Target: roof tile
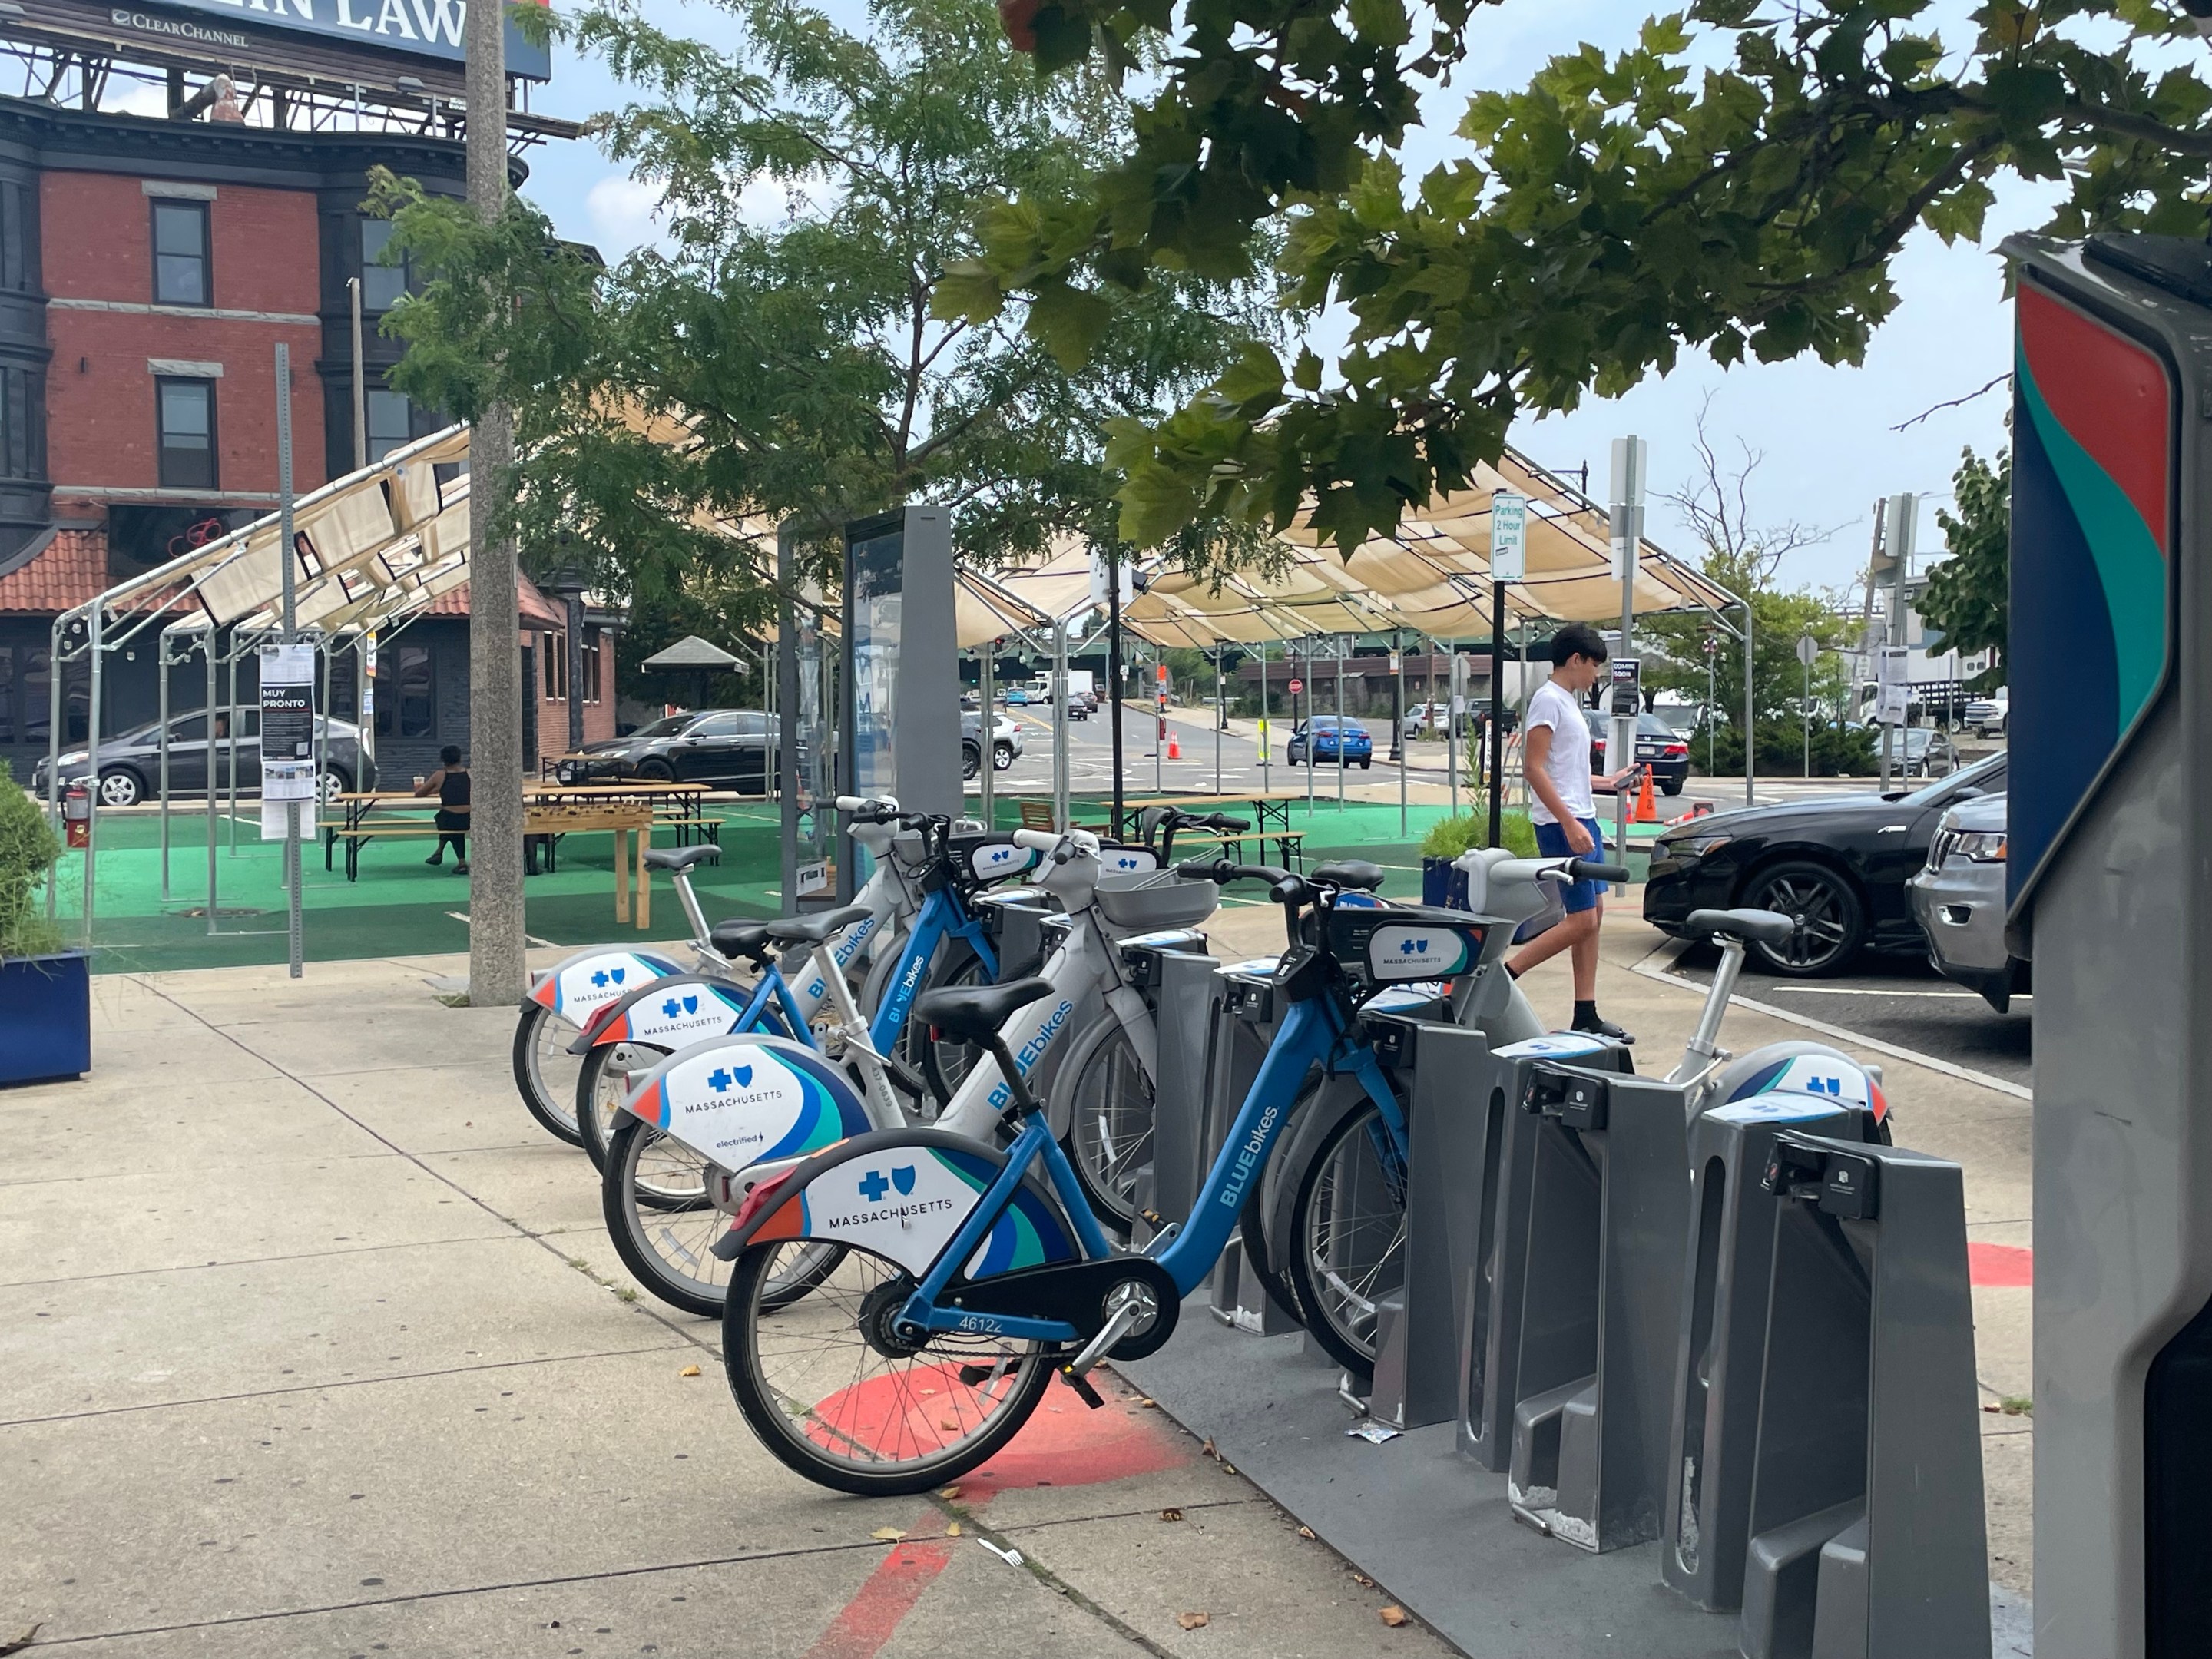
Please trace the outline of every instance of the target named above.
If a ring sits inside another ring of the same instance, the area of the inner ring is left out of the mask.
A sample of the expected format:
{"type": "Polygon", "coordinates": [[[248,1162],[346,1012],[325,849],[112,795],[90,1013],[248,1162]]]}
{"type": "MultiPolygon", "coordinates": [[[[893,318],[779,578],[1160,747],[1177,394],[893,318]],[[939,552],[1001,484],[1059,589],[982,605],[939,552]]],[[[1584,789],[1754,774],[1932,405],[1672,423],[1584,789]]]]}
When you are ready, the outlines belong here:
{"type": "Polygon", "coordinates": [[[106,539],[104,529],[64,529],[58,531],[49,544],[24,564],[0,577],[0,613],[58,615],[89,601],[110,586],[106,570],[106,539]]]}

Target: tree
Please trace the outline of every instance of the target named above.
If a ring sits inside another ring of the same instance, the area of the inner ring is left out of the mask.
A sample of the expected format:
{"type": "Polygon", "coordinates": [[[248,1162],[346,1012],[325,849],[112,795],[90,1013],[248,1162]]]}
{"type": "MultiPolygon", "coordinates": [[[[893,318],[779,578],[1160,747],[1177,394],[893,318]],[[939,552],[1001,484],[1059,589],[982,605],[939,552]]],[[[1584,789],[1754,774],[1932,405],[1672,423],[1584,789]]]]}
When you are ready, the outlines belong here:
{"type": "Polygon", "coordinates": [[[1929,641],[1929,652],[1953,648],[1966,655],[1986,651],[1997,653],[1990,668],[1970,684],[1970,689],[1987,691],[2006,683],[2002,655],[2008,640],[2010,503],[2012,460],[2008,450],[1999,451],[1994,467],[1967,449],[1954,477],[1955,512],[1939,507],[1936,516],[1952,556],[1932,566],[1918,603],[1922,617],[1941,638],[1929,641]]]}
{"type": "Polygon", "coordinates": [[[378,199],[396,218],[394,241],[431,280],[386,321],[410,346],[394,380],[418,400],[466,416],[501,398],[515,408],[523,471],[518,518],[527,548],[588,562],[635,607],[712,598],[731,631],[762,622],[773,609],[772,526],[793,516],[828,548],[843,520],[912,501],[951,507],[960,550],[985,559],[1032,550],[1064,528],[1111,539],[1117,515],[1099,428],[1109,417],[1163,415],[1231,362],[1231,344],[1272,325],[1260,290],[1172,274],[1129,304],[1076,323],[935,320],[932,303],[947,270],[978,254],[977,212],[988,196],[1064,192],[1128,142],[1127,109],[1093,76],[1040,81],[1006,52],[986,0],[878,0],[861,35],[792,0],[721,0],[746,31],[734,53],[655,27],[635,0],[607,0],[571,14],[529,8],[528,24],[562,32],[641,94],[597,122],[603,144],[659,192],[665,246],[637,251],[609,271],[556,241],[546,217],[523,201],[489,230],[447,202],[387,177],[378,199]],[[781,216],[761,212],[763,191],[782,196],[781,216]]]}
{"type": "Polygon", "coordinates": [[[2181,9],[2146,0],[1980,0],[1967,43],[1944,43],[1928,23],[1933,0],[1707,0],[1646,22],[1633,46],[1610,55],[1589,45],[1553,58],[1521,90],[1476,94],[1459,125],[1469,149],[1408,186],[1395,155],[1419,96],[1474,49],[1483,0],[1046,0],[1026,24],[1012,0],[1009,21],[1047,72],[1086,60],[1111,70],[1165,40],[1125,157],[1066,190],[1030,191],[990,214],[981,256],[939,295],[944,312],[981,321],[1016,294],[1054,315],[1142,293],[1157,271],[1240,272],[1251,226],[1287,220],[1284,271],[1301,307],[1341,306],[1352,325],[1333,373],[1309,349],[1288,364],[1255,342],[1229,374],[1167,421],[1116,427],[1127,532],[1143,540],[1197,516],[1282,526],[1310,500],[1316,523],[1348,550],[1498,454],[1516,413],[1572,409],[1587,392],[1613,395],[1700,349],[1723,363],[1801,356],[1854,364],[1896,301],[1889,264],[1913,228],[1978,239],[2000,174],[2063,182],[2068,193],[2045,228],[2063,236],[2103,228],[2201,234],[2212,98],[2181,9]]]}

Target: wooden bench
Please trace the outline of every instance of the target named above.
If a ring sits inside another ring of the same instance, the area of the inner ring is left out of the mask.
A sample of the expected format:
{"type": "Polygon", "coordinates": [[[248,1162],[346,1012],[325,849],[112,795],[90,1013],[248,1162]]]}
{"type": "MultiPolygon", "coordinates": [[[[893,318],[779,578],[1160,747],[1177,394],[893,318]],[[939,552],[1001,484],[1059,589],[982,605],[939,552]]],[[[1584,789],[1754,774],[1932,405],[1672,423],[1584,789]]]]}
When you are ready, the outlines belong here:
{"type": "MultiPolygon", "coordinates": [[[[1058,829],[1054,820],[1053,806],[1050,802],[1024,799],[1018,802],[1020,829],[1056,833],[1058,829]]],[[[1087,830],[1103,835],[1109,830],[1105,824],[1071,823],[1070,828],[1087,830]]]]}
{"type": "Polygon", "coordinates": [[[1224,854],[1252,843],[1263,859],[1271,843],[1276,845],[1280,867],[1296,871],[1303,869],[1303,841],[1306,832],[1302,830],[1276,830],[1231,833],[1196,828],[1179,830],[1173,846],[1174,857],[1179,861],[1183,857],[1201,855],[1191,850],[1193,844],[1200,841],[1221,848],[1224,854]]]}
{"type": "MultiPolygon", "coordinates": [[[[574,833],[611,832],[614,840],[616,915],[618,923],[630,920],[632,881],[635,888],[637,927],[649,927],[650,896],[647,870],[642,860],[657,814],[643,804],[528,805],[523,817],[526,848],[535,842],[544,854],[545,870],[553,868],[553,850],[561,836],[574,833]]],[[[375,838],[428,839],[444,834],[421,811],[404,809],[408,816],[380,817],[356,812],[338,819],[319,819],[317,828],[325,836],[326,869],[331,867],[335,844],[343,839],[347,844],[347,879],[356,881],[361,846],[375,838]]]]}

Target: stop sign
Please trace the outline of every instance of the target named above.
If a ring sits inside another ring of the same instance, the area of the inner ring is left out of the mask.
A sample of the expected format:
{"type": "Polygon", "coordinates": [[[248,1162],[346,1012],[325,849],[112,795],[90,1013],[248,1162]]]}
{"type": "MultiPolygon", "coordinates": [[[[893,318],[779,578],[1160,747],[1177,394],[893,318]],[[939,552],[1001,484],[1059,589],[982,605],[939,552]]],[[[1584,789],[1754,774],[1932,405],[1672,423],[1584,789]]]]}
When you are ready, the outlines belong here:
{"type": "Polygon", "coordinates": [[[1294,678],[1290,681],[1288,687],[1289,695],[1294,697],[1301,694],[1304,689],[1303,682],[1299,679],[1294,678]]]}

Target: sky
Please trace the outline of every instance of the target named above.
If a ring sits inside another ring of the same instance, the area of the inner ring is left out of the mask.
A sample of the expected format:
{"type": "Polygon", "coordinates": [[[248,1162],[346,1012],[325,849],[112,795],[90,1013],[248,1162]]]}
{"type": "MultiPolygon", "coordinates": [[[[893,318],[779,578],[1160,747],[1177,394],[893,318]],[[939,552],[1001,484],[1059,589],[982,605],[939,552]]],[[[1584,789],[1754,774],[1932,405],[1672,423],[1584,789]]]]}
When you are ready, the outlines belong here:
{"type": "MultiPolygon", "coordinates": [[[[1842,589],[1864,568],[1877,500],[1903,491],[1921,495],[1917,536],[1923,562],[1943,546],[1936,519],[1964,447],[1988,455],[2003,444],[2008,400],[2002,388],[1896,430],[1937,404],[1967,396],[2008,369],[2012,319],[1994,246],[2002,235],[2042,222],[2052,192],[2014,182],[2000,187],[1984,246],[1946,246],[1924,230],[1910,239],[1893,271],[1901,301],[1858,368],[1828,368],[1814,360],[1722,368],[1698,353],[1615,400],[1589,400],[1572,414],[1519,423],[1508,441],[1553,470],[1590,466],[1591,494],[1602,501],[1612,439],[1632,434],[1647,440],[1654,496],[1689,484],[1698,417],[1730,470],[1755,455],[1749,495],[1755,525],[1796,524],[1832,533],[1786,559],[1782,577],[1790,584],[1842,589]]],[[[1508,0],[1477,12],[1471,55],[1449,88],[1431,92],[1405,154],[1409,176],[1464,149],[1452,131],[1471,91],[1520,85],[1548,58],[1589,42],[1610,50],[1627,45],[1648,9],[1615,0],[1508,0]]],[[[655,236],[653,194],[585,140],[533,149],[529,194],[565,236],[593,243],[611,263],[655,236]]],[[[556,47],[552,82],[532,91],[533,108],[580,118],[627,100],[605,67],[556,47]]],[[[716,41],[738,39],[736,23],[714,8],[672,0],[642,0],[658,25],[716,41]]],[[[1655,497],[1647,508],[1647,535],[1670,551],[1694,555],[1698,543],[1672,503],[1655,497]]],[[[1940,0],[1931,9],[1948,39],[1965,42],[1971,0],[1940,0]]],[[[863,0],[830,0],[823,8],[847,27],[866,27],[863,0]]],[[[1325,317],[1312,339],[1322,355],[1342,325],[1325,317]]],[[[762,192],[763,217],[781,212],[781,193],[762,192]]]]}

